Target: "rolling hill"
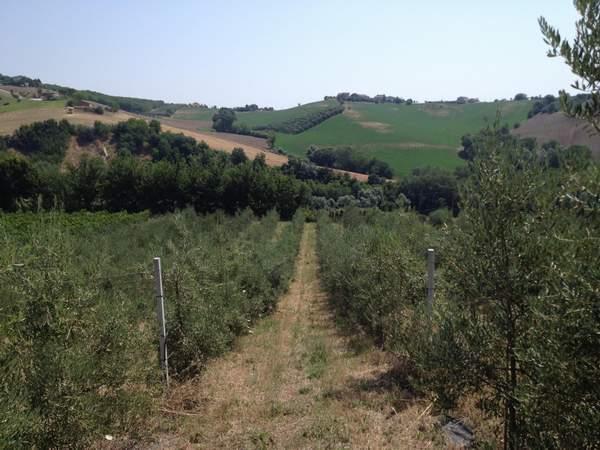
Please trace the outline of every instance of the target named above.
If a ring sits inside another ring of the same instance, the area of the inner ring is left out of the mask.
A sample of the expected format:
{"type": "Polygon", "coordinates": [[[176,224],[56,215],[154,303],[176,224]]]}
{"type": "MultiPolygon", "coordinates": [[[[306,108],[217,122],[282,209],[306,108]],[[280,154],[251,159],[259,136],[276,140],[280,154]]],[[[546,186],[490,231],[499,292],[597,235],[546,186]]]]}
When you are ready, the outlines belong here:
{"type": "MultiPolygon", "coordinates": [[[[134,118],[148,120],[150,118],[122,111],[114,112],[106,112],[101,115],[89,112],[79,111],[69,114],[64,107],[65,102],[63,100],[50,102],[23,101],[19,103],[11,103],[11,105],[30,105],[26,108],[0,110],[0,135],[12,134],[19,126],[50,119],[59,120],[65,119],[75,125],[81,125],[92,126],[96,120],[109,124],[114,124],[134,118]]],[[[179,120],[161,120],[163,130],[175,133],[180,133],[206,143],[213,149],[231,153],[235,148],[242,147],[249,158],[253,159],[257,156],[264,155],[266,162],[269,166],[280,166],[287,163],[289,157],[267,150],[263,139],[254,138],[226,133],[196,131],[193,126],[186,126],[187,121],[179,120]]],[[[367,181],[367,175],[339,170],[334,171],[340,173],[346,173],[351,177],[361,181],[367,181]]],[[[68,158],[71,162],[77,159],[77,155],[71,156],[71,153],[81,153],[80,149],[69,149],[68,158]]]]}
{"type": "Polygon", "coordinates": [[[311,129],[296,135],[278,133],[276,137],[276,145],[292,155],[303,156],[310,145],[325,146],[348,146],[362,150],[377,158],[389,163],[398,175],[405,175],[415,168],[429,165],[452,169],[463,164],[457,153],[462,135],[477,132],[489,122],[494,120],[497,111],[501,111],[503,123],[513,124],[525,120],[530,106],[530,102],[497,102],[499,103],[451,104],[433,103],[406,105],[361,103],[347,103],[343,114],[335,116],[311,129]]]}
{"type": "Polygon", "coordinates": [[[512,132],[521,137],[533,137],[540,143],[548,142],[553,140],[566,147],[573,145],[585,145],[591,150],[592,154],[596,159],[600,158],[600,135],[590,133],[590,127],[584,122],[580,120],[565,116],[562,112],[550,114],[538,114],[525,122],[517,129],[512,132]]]}
{"type": "MultiPolygon", "coordinates": [[[[498,111],[502,113],[502,122],[511,125],[524,121],[531,106],[530,101],[508,102],[461,104],[439,103],[412,104],[380,104],[361,102],[346,102],[343,114],[339,114],[299,134],[277,133],[275,145],[290,155],[304,158],[309,145],[338,147],[349,146],[365,152],[390,164],[398,176],[406,175],[414,168],[430,165],[450,169],[465,164],[457,155],[461,138],[464,134],[477,132],[488,123],[494,120],[498,111]]],[[[334,98],[283,110],[246,112],[236,113],[237,119],[236,124],[255,129],[305,117],[313,112],[325,110],[338,104],[334,98]]],[[[204,131],[210,129],[214,109],[187,108],[176,112],[174,117],[188,128],[204,131]]]]}
{"type": "MultiPolygon", "coordinates": [[[[596,157],[600,157],[600,138],[590,136],[578,121],[556,114],[537,115],[527,121],[527,114],[532,106],[532,101],[507,101],[463,104],[449,103],[398,104],[345,101],[343,113],[334,115],[312,127],[315,122],[309,121],[309,128],[294,135],[280,125],[303,121],[317,114],[340,106],[335,98],[328,99],[281,110],[262,110],[236,113],[236,126],[252,130],[281,129],[287,132],[275,132],[275,146],[291,156],[305,158],[307,149],[312,145],[320,147],[351,147],[388,163],[400,177],[410,173],[413,168],[432,166],[451,170],[465,163],[457,155],[462,135],[475,133],[495,119],[498,112],[502,123],[512,128],[517,122],[520,126],[512,131],[520,137],[535,137],[540,143],[555,140],[564,145],[588,145],[596,157]]],[[[270,163],[278,166],[288,159],[268,151],[267,140],[260,138],[228,133],[217,133],[212,130],[212,117],[217,109],[175,105],[159,101],[107,96],[103,94],[90,93],[116,104],[119,99],[130,109],[150,112],[161,108],[179,106],[172,117],[160,117],[164,127],[204,140],[215,148],[228,151],[241,146],[251,155],[265,152],[270,163]]],[[[132,117],[144,117],[120,111],[102,116],[78,112],[68,115],[64,110],[65,101],[74,93],[84,97],[89,91],[77,91],[59,86],[39,84],[45,88],[54,88],[65,95],[61,100],[39,101],[23,98],[19,102],[0,85],[0,134],[10,133],[20,125],[40,120],[65,118],[74,123],[91,124],[96,120],[113,123],[132,117]]],[[[8,77],[12,83],[19,83],[19,77],[8,77]]]]}

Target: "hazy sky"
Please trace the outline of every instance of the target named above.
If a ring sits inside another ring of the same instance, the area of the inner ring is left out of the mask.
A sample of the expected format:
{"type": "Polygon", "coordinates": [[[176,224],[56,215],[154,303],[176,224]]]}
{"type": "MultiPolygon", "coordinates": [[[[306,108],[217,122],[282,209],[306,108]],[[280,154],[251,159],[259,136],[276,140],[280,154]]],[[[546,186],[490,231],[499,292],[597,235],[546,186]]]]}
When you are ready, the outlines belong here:
{"type": "Polygon", "coordinates": [[[405,0],[321,1],[133,0],[61,1],[2,0],[0,24],[0,74],[36,76],[46,82],[119,95],[230,106],[252,103],[280,108],[316,100],[341,91],[357,92],[372,95],[383,93],[423,100],[452,99],[462,95],[488,100],[512,96],[521,91],[532,95],[554,93],[569,86],[574,77],[560,59],[549,59],[536,20],[542,14],[566,36],[572,35],[577,17],[571,0],[405,0]]]}

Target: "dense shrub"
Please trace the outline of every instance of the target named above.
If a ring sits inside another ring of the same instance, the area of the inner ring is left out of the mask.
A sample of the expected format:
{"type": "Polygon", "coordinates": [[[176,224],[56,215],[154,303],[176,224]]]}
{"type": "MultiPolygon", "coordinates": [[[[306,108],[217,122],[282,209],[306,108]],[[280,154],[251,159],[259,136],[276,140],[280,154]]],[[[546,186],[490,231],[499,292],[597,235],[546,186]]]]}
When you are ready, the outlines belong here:
{"type": "MultiPolygon", "coordinates": [[[[528,119],[538,114],[551,114],[560,111],[561,107],[560,102],[560,98],[553,95],[548,95],[538,98],[533,104],[531,109],[528,113],[528,119]]],[[[590,96],[586,94],[579,94],[568,98],[572,105],[576,107],[584,103],[589,100],[590,96]]]]}
{"type": "Polygon", "coordinates": [[[379,176],[386,178],[392,178],[394,174],[392,169],[387,163],[368,156],[365,154],[349,147],[339,148],[320,148],[312,146],[307,151],[307,158],[315,164],[320,166],[379,176]]]}
{"type": "Polygon", "coordinates": [[[318,223],[319,228],[318,243],[323,283],[329,293],[336,308],[352,322],[374,337],[377,343],[398,354],[405,352],[397,343],[406,340],[405,329],[408,321],[413,320],[425,301],[425,263],[426,249],[431,246],[439,248],[437,233],[434,229],[418,220],[413,214],[387,214],[374,211],[362,216],[356,209],[349,209],[338,219],[340,223],[335,223],[322,214],[318,223]]]}
{"type": "Polygon", "coordinates": [[[73,128],[65,119],[60,122],[51,119],[43,122],[38,122],[28,125],[23,125],[15,131],[9,141],[10,146],[34,158],[57,163],[62,162],[66,151],[73,128]]]}
{"type": "Polygon", "coordinates": [[[0,209],[4,211],[14,211],[20,206],[24,206],[20,201],[24,199],[32,199],[37,190],[40,183],[38,174],[29,160],[21,155],[10,154],[6,153],[0,153],[0,209]]]}
{"type": "Polygon", "coordinates": [[[528,119],[538,114],[549,114],[557,112],[560,110],[560,103],[558,98],[552,95],[546,95],[540,100],[536,100],[533,104],[531,109],[528,113],[528,119]]]}
{"type": "Polygon", "coordinates": [[[600,440],[600,394],[593,381],[600,376],[598,293],[600,257],[594,244],[600,237],[600,172],[597,165],[581,159],[578,151],[557,165],[516,141],[499,139],[497,133],[488,133],[476,152],[462,191],[461,216],[440,234],[429,232],[427,226],[397,213],[384,216],[346,211],[339,224],[322,217],[319,223],[319,247],[324,283],[337,307],[392,352],[406,360],[412,386],[430,394],[442,409],[452,408],[460,399],[474,398],[484,413],[502,418],[506,448],[594,448],[600,440]],[[437,294],[431,316],[423,310],[424,247],[442,248],[436,271],[437,294]]]}
{"type": "Polygon", "coordinates": [[[443,208],[449,209],[455,213],[458,213],[458,205],[459,197],[458,184],[456,178],[452,173],[436,168],[427,167],[414,169],[411,175],[403,179],[400,184],[401,191],[408,199],[415,210],[422,214],[427,215],[438,209],[443,208]]]}

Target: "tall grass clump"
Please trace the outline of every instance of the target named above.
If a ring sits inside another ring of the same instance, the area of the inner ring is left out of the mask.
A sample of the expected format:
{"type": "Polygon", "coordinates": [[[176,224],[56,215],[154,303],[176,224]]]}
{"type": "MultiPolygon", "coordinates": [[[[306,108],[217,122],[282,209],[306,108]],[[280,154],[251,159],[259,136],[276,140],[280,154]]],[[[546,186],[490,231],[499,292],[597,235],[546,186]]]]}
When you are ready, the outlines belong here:
{"type": "MultiPolygon", "coordinates": [[[[253,321],[273,308],[279,294],[287,287],[298,248],[303,219],[299,213],[291,223],[281,223],[274,212],[260,220],[248,212],[232,217],[220,214],[201,216],[185,212],[149,219],[145,216],[112,221],[100,213],[97,220],[105,226],[75,226],[60,213],[38,215],[37,221],[27,216],[27,233],[16,233],[12,224],[25,219],[4,217],[0,222],[0,337],[0,448],[52,448],[85,447],[107,434],[140,436],[144,419],[154,410],[163,388],[157,353],[158,341],[152,273],[152,258],[159,255],[163,261],[171,371],[177,379],[199,371],[208,358],[221,354],[230,347],[235,336],[245,332],[253,321]]],[[[93,222],[94,214],[80,220],[93,222]]]]}

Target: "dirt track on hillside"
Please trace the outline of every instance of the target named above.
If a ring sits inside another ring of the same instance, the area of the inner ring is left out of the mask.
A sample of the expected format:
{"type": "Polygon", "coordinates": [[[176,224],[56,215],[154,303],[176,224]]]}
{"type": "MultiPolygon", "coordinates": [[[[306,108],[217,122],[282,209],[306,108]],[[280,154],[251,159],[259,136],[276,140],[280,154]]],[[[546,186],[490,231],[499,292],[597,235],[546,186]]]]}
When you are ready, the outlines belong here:
{"type": "Polygon", "coordinates": [[[390,356],[374,348],[370,343],[341,335],[319,282],[315,224],[306,224],[293,280],[288,293],[280,300],[276,313],[258,323],[253,333],[240,339],[235,351],[212,362],[201,376],[174,389],[164,408],[163,426],[171,431],[155,436],[158,441],[151,449],[166,448],[287,448],[292,449],[335,448],[408,448],[412,449],[437,448],[443,441],[434,424],[429,405],[394,383],[394,364],[390,356]]]}

